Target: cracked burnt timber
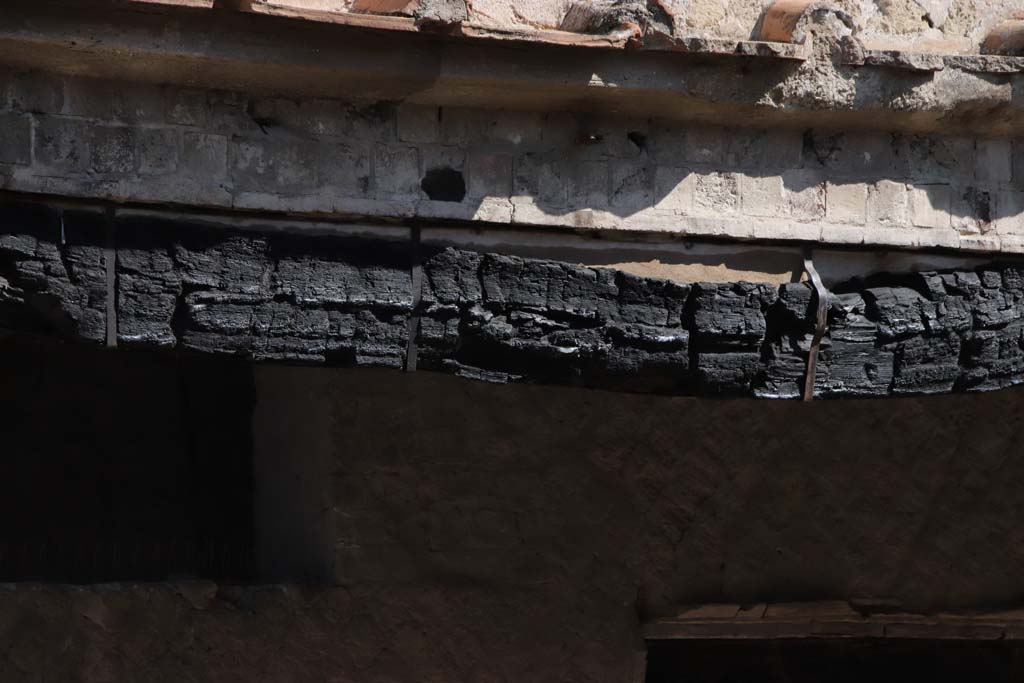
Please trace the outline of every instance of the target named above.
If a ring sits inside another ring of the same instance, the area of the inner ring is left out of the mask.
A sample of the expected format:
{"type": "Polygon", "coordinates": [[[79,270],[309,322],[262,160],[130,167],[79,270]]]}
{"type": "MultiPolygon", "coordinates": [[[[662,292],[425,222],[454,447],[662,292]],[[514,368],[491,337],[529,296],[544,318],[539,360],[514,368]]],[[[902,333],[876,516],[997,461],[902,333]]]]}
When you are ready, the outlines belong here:
{"type": "MultiPolygon", "coordinates": [[[[413,292],[411,241],[288,232],[271,225],[244,228],[178,220],[118,217],[115,222],[116,286],[108,292],[106,226],[102,213],[13,204],[0,207],[0,326],[9,332],[52,335],[90,343],[104,343],[109,298],[115,298],[117,345],[242,356],[251,360],[401,368],[406,361],[409,329],[417,328],[418,368],[501,382],[530,381],[677,394],[798,397],[812,334],[811,289],[804,283],[776,286],[746,283],[688,285],[566,263],[450,249],[424,250],[421,292],[413,292]]],[[[985,269],[886,276],[848,283],[830,295],[828,333],[823,341],[816,386],[818,396],[873,396],[995,389],[1024,381],[1024,267],[994,266],[985,269]]]]}

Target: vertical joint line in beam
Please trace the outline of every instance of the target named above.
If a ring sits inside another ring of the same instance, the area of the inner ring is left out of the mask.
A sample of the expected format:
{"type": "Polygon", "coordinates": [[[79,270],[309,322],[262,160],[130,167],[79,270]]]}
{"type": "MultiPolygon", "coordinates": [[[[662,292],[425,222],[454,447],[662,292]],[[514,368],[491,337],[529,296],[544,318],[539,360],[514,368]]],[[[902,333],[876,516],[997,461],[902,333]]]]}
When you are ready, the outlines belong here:
{"type": "Polygon", "coordinates": [[[410,245],[411,262],[410,273],[411,277],[412,309],[409,317],[406,355],[404,371],[409,372],[415,372],[417,368],[417,358],[418,354],[417,341],[420,325],[420,308],[422,297],[423,273],[421,255],[421,229],[415,226],[410,228],[411,247],[410,245]]]}
{"type": "Polygon", "coordinates": [[[117,292],[116,269],[116,241],[115,228],[116,209],[112,206],[106,206],[105,211],[105,242],[104,257],[106,276],[106,346],[110,348],[117,348],[117,292]]]}

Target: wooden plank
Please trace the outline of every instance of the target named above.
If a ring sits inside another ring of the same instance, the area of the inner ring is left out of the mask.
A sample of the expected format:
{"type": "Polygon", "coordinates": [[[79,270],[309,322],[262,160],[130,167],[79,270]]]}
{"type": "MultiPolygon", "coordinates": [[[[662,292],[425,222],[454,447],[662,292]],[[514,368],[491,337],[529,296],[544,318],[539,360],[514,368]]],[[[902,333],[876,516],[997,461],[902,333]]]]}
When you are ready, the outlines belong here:
{"type": "Polygon", "coordinates": [[[648,640],[732,639],[756,640],[834,638],[962,640],[993,640],[1005,638],[1024,639],[1024,609],[984,613],[927,615],[896,613],[861,615],[846,602],[836,601],[819,602],[770,604],[765,607],[761,618],[750,618],[731,604],[693,606],[681,611],[677,616],[654,620],[644,626],[644,637],[648,640]]]}

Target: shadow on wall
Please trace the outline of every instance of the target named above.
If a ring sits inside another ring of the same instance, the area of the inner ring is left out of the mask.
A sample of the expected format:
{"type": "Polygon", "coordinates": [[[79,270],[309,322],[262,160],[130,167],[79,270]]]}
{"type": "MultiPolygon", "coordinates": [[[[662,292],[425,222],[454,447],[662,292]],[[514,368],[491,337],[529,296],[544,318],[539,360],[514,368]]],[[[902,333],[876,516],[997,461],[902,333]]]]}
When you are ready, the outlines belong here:
{"type": "Polygon", "coordinates": [[[1024,598],[1018,579],[1024,558],[1016,514],[1024,462],[1014,456],[1024,439],[1019,389],[984,395],[815,402],[712,401],[639,396],[552,387],[487,385],[442,376],[257,366],[256,450],[288,444],[275,458],[298,456],[328,463],[337,543],[328,549],[338,581],[515,586],[536,592],[539,603],[603,606],[611,613],[635,605],[644,616],[663,614],[685,604],[831,599],[870,599],[898,609],[920,610],[1014,604],[1024,598]]]}
{"type": "MultiPolygon", "coordinates": [[[[13,162],[0,168],[6,189],[250,209],[593,228],[616,228],[738,238],[771,238],[848,243],[873,242],[909,246],[957,246],[961,236],[989,249],[988,236],[1024,236],[1024,157],[1021,140],[861,131],[765,129],[569,113],[433,107],[385,102],[355,103],[324,99],[256,98],[237,93],[168,88],[19,73],[12,78],[4,156],[13,162]]],[[[786,68],[736,67],[737,88],[747,88],[751,97],[773,97],[773,88],[788,87],[786,68]]],[[[722,79],[722,68],[688,64],[653,74],[653,79],[722,79]]],[[[924,78],[913,74],[885,93],[865,87],[890,104],[914,97],[924,78]]],[[[588,83],[602,78],[600,65],[571,63],[566,72],[588,83]]]]}
{"type": "MultiPolygon", "coordinates": [[[[971,235],[999,232],[1024,235],[1024,165],[1011,140],[863,131],[742,128],[562,112],[533,112],[380,104],[360,106],[328,101],[252,100],[246,106],[247,118],[234,123],[243,131],[257,124],[260,132],[235,137],[228,155],[234,193],[243,197],[275,187],[315,199],[330,190],[335,209],[359,211],[367,198],[395,214],[588,228],[606,227],[675,230],[679,221],[703,222],[705,234],[715,234],[715,224],[727,225],[718,234],[749,237],[820,238],[823,225],[849,229],[935,228],[971,235]]],[[[930,77],[913,74],[896,83],[897,91],[857,88],[894,101],[911,96],[930,77]]],[[[760,90],[765,96],[791,76],[790,69],[760,69],[760,90]]],[[[585,78],[602,80],[588,69],[585,78]]],[[[871,78],[856,71],[853,78],[871,78]]]]}

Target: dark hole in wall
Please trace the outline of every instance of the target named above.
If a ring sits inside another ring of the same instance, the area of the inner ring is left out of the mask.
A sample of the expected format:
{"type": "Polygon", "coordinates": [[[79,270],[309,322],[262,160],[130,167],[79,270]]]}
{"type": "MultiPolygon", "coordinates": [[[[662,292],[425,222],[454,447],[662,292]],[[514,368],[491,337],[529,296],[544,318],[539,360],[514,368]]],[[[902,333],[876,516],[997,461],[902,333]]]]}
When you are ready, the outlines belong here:
{"type": "Polygon", "coordinates": [[[1008,683],[1020,680],[1024,672],[1021,663],[1024,646],[1007,641],[862,640],[829,639],[782,639],[769,641],[711,640],[660,641],[649,644],[646,682],[651,683],[744,683],[751,681],[762,683],[846,683],[927,681],[931,683],[973,681],[988,683],[1008,683]]]}
{"type": "Polygon", "coordinates": [[[460,171],[447,167],[429,169],[421,181],[421,187],[430,200],[449,202],[461,202],[466,194],[466,187],[463,175],[460,171]]]}
{"type": "Polygon", "coordinates": [[[982,222],[986,224],[992,222],[992,205],[990,193],[976,188],[972,187],[967,189],[963,196],[965,203],[972,209],[973,213],[982,222]]]}
{"type": "Polygon", "coordinates": [[[0,340],[0,427],[4,476],[0,480],[0,581],[51,581],[86,583],[127,580],[157,580],[183,577],[246,581],[252,576],[252,453],[251,421],[253,386],[250,366],[233,360],[98,349],[12,338],[0,340]]]}
{"type": "Polygon", "coordinates": [[[628,133],[627,134],[627,138],[637,149],[642,151],[646,149],[647,145],[647,136],[640,132],[633,131],[628,133]]]}

